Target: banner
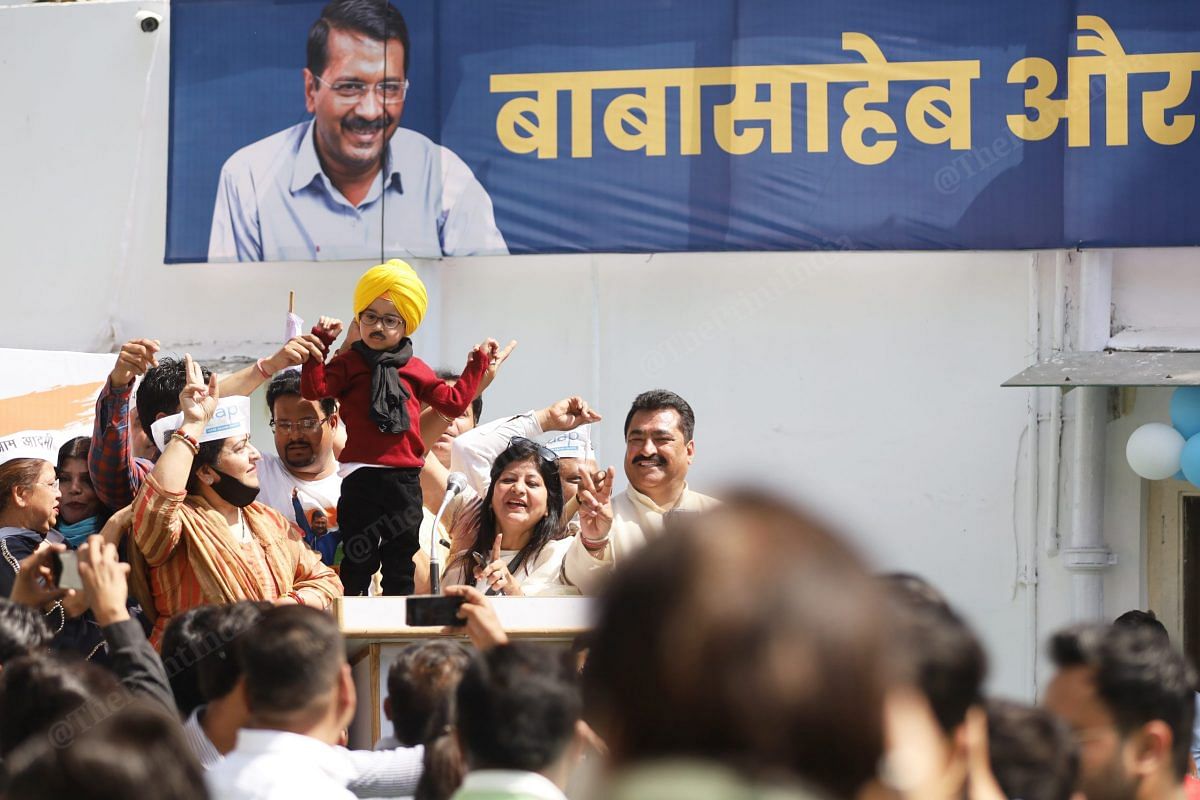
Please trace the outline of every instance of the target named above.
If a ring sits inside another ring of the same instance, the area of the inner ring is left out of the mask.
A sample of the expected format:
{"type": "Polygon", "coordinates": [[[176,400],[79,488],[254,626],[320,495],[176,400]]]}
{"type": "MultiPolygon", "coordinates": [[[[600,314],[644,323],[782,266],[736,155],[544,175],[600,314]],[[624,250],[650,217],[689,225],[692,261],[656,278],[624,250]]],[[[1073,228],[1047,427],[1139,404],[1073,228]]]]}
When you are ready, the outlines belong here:
{"type": "Polygon", "coordinates": [[[1190,199],[1191,177],[1200,173],[1193,74],[1200,66],[1200,4],[1178,0],[1010,0],[1005,3],[851,0],[835,4],[779,0],[612,0],[604,3],[482,0],[175,0],[171,20],[171,128],[167,262],[359,259],[512,253],[855,249],[1008,249],[1089,246],[1179,246],[1200,244],[1200,214],[1190,199]]]}
{"type": "Polygon", "coordinates": [[[116,355],[10,349],[0,349],[0,440],[32,431],[45,432],[54,439],[49,448],[55,450],[75,436],[92,436],[96,400],[116,360],[116,355]]]}

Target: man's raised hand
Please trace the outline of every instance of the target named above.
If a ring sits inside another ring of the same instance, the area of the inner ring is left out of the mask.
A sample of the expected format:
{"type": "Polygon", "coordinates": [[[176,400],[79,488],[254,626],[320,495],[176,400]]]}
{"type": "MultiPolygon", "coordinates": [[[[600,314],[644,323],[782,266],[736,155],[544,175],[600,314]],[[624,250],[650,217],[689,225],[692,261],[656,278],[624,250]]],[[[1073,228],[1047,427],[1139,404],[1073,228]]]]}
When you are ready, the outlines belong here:
{"type": "MultiPolygon", "coordinates": [[[[482,651],[508,643],[508,636],[486,597],[474,587],[460,585],[446,587],[444,594],[450,596],[458,596],[465,599],[458,612],[458,617],[465,621],[466,633],[475,647],[482,651]]],[[[457,633],[461,629],[450,626],[443,629],[442,633],[457,633]]]]}
{"type": "Polygon", "coordinates": [[[65,552],[66,548],[64,544],[53,544],[43,540],[32,554],[19,562],[20,569],[14,579],[13,587],[9,598],[12,602],[40,609],[56,601],[64,599],[74,594],[73,590],[60,589],[55,586],[51,566],[52,560],[55,554],[65,552]]]}
{"type": "Polygon", "coordinates": [[[157,365],[156,355],[160,348],[160,344],[157,340],[145,339],[134,339],[123,343],[116,362],[109,376],[109,385],[114,389],[128,386],[136,377],[144,375],[149,368],[157,365]]]}
{"type": "Polygon", "coordinates": [[[98,624],[104,627],[130,618],[126,604],[128,597],[128,576],[130,565],[119,560],[116,546],[98,535],[92,535],[78,550],[80,578],[91,601],[91,608],[98,624]]]}
{"type": "Polygon", "coordinates": [[[537,420],[544,431],[570,431],[583,425],[598,422],[602,419],[601,415],[590,407],[584,399],[578,396],[571,396],[541,410],[537,415],[537,420]]]}
{"type": "Polygon", "coordinates": [[[292,338],[277,352],[269,358],[264,360],[267,371],[273,374],[289,367],[302,365],[310,358],[323,359],[325,350],[324,345],[318,337],[310,332],[292,338]]]}

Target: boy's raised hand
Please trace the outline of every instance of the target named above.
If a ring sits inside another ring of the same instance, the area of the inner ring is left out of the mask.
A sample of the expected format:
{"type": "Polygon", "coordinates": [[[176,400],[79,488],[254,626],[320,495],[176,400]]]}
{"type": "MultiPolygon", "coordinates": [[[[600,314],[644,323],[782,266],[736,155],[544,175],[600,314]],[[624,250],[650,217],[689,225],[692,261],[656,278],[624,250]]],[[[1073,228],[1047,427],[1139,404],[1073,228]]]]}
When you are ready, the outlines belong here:
{"type": "Polygon", "coordinates": [[[337,339],[341,334],[344,327],[342,321],[334,317],[321,316],[312,331],[326,341],[331,343],[337,339]]]}
{"type": "Polygon", "coordinates": [[[485,353],[488,357],[488,365],[480,382],[479,391],[480,395],[494,381],[500,368],[518,344],[516,340],[512,340],[501,350],[495,340],[489,339],[479,345],[478,349],[485,353]],[[491,349],[485,349],[490,345],[491,349]]]}

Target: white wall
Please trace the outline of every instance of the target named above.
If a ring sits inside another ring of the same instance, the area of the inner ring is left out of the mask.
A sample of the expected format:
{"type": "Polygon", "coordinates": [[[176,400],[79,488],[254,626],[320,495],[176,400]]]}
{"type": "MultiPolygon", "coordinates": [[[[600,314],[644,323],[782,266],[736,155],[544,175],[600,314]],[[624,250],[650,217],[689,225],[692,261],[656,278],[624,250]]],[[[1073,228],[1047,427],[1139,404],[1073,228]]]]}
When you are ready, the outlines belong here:
{"type": "MultiPolygon", "coordinates": [[[[691,484],[705,492],[730,483],[767,483],[804,499],[846,528],[879,568],[918,571],[942,587],[984,635],[993,659],[993,687],[1006,695],[1030,695],[1037,640],[1067,617],[1067,582],[1053,558],[1042,558],[1036,621],[1032,590],[1018,581],[1019,566],[1028,558],[1030,479],[1025,463],[1028,392],[998,387],[1034,357],[1028,326],[1030,253],[841,254],[713,254],[560,256],[451,260],[418,264],[431,288],[432,308],[417,340],[418,353],[437,366],[460,366],[469,347],[484,336],[519,339],[519,349],[486,400],[488,416],[545,404],[568,393],[582,392],[606,415],[597,442],[602,460],[618,464],[622,454],[621,424],[631,397],[659,385],[681,392],[696,408],[698,450],[691,484]]],[[[2,290],[11,302],[0,326],[2,346],[103,351],[132,336],[150,336],[204,358],[265,355],[279,345],[288,288],[298,292],[298,311],[311,322],[320,313],[347,315],[352,285],[365,264],[163,265],[166,176],[169,7],[146,1],[0,7],[0,103],[11,115],[0,128],[6,192],[0,203],[2,290]],[[152,8],[168,18],[156,34],[143,34],[133,20],[138,8],[152,8]]],[[[1110,458],[1110,529],[1134,530],[1136,491],[1110,458]]],[[[1138,294],[1131,260],[1117,259],[1119,311],[1140,319],[1157,302],[1138,294]]],[[[1121,570],[1109,582],[1114,609],[1136,599],[1142,587],[1121,570]]],[[[1113,426],[1109,453],[1124,451],[1121,426],[1113,426]]]]}

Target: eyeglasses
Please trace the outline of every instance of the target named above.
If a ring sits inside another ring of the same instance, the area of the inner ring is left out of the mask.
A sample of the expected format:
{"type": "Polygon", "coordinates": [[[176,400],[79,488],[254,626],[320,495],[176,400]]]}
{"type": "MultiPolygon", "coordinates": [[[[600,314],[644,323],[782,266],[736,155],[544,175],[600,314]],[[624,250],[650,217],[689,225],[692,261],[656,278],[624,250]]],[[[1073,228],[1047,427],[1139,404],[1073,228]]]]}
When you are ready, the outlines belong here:
{"type": "Polygon", "coordinates": [[[387,80],[377,83],[373,87],[361,81],[340,81],[331,83],[324,80],[318,76],[314,75],[314,79],[323,85],[329,87],[338,98],[348,101],[359,101],[364,98],[369,88],[373,88],[380,101],[386,104],[393,104],[401,102],[405,99],[409,85],[409,80],[387,80]]]}
{"type": "Polygon", "coordinates": [[[299,430],[305,433],[311,433],[317,430],[326,422],[332,418],[330,417],[320,419],[309,417],[295,422],[291,421],[278,421],[272,420],[269,425],[273,431],[289,435],[295,430],[299,430]]]}
{"type": "Polygon", "coordinates": [[[57,478],[50,482],[39,482],[35,484],[35,485],[49,488],[56,491],[60,486],[60,482],[57,478]]]}
{"type": "Polygon", "coordinates": [[[368,310],[359,313],[358,318],[360,324],[370,327],[380,323],[387,330],[396,330],[404,321],[401,317],[394,315],[379,315],[372,311],[368,310]]]}
{"type": "Polygon", "coordinates": [[[525,437],[516,436],[511,438],[509,442],[510,446],[514,445],[531,447],[537,452],[540,457],[549,462],[553,463],[557,463],[559,457],[556,453],[540,443],[536,442],[525,437]]]}

